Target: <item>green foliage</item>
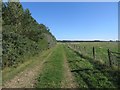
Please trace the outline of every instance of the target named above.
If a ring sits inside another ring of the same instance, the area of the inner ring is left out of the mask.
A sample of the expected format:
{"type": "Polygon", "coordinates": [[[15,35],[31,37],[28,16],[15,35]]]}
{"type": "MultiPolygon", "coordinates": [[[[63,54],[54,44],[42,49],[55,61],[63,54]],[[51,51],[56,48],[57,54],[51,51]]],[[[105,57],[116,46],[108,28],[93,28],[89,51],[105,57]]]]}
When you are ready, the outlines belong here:
{"type": "Polygon", "coordinates": [[[49,32],[45,25],[41,24],[38,24],[34,18],[32,17],[30,12],[29,9],[24,10],[20,2],[8,2],[6,3],[2,3],[2,19],[3,23],[2,24],[3,30],[2,34],[3,32],[3,68],[7,67],[14,66],[16,67],[19,63],[23,63],[24,61],[24,57],[28,56],[32,56],[43,50],[48,48],[49,47],[49,43],[53,43],[52,45],[53,47],[56,41],[55,37],[49,32]],[[46,34],[51,37],[52,37],[51,40],[46,39],[47,37],[43,34],[46,34]]]}

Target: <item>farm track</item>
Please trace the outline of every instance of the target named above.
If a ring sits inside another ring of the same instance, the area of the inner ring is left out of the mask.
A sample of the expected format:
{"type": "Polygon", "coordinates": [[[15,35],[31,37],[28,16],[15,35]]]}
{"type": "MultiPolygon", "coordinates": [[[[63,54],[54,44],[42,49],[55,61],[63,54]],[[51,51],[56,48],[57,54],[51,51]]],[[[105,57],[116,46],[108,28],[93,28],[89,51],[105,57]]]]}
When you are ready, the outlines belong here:
{"type": "MultiPolygon", "coordinates": [[[[35,65],[31,67],[29,66],[27,67],[13,78],[7,81],[3,84],[3,88],[33,88],[37,86],[34,86],[38,83],[37,80],[37,79],[41,73],[44,73],[44,68],[48,68],[46,67],[46,63],[47,61],[49,65],[49,62],[51,65],[51,59],[49,58],[56,56],[53,54],[57,54],[57,52],[56,52],[58,47],[61,47],[61,53],[59,54],[61,58],[62,57],[60,61],[63,62],[61,65],[63,69],[62,70],[61,75],[64,75],[61,77],[61,81],[60,84],[61,82],[60,88],[75,88],[77,87],[77,83],[75,82],[74,77],[71,72],[67,60],[66,53],[63,46],[61,45],[57,45],[57,46],[50,50],[46,52],[43,56],[41,56],[37,57],[41,59],[36,60],[33,65],[35,65]],[[62,59],[63,57],[63,61],[62,59]]],[[[54,83],[54,80],[53,81],[54,83]]]]}
{"type": "Polygon", "coordinates": [[[51,50],[49,51],[46,53],[44,53],[46,54],[41,57],[40,56],[40,60],[38,60],[34,63],[36,64],[34,68],[30,68],[28,67],[23,71],[21,72],[12,79],[11,80],[6,82],[3,84],[3,88],[33,88],[35,83],[36,83],[36,80],[35,80],[38,75],[42,70],[44,63],[45,62],[48,57],[49,59],[49,57],[52,53],[53,49],[51,52],[51,50]],[[47,57],[43,59],[42,60],[43,57],[47,57]]]}

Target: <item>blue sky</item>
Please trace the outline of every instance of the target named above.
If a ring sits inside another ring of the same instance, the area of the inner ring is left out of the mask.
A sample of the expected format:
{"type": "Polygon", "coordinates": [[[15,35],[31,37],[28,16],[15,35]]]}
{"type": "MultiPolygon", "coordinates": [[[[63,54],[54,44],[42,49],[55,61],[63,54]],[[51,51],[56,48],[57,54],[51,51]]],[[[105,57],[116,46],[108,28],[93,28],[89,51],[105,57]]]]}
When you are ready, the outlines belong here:
{"type": "Polygon", "coordinates": [[[32,16],[36,19],[38,23],[42,23],[46,25],[46,26],[50,28],[50,30],[55,37],[59,40],[97,40],[95,39],[104,40],[114,40],[118,39],[118,6],[117,2],[100,2],[81,2],[77,3],[63,2],[55,2],[57,3],[51,2],[23,2],[22,4],[24,9],[27,8],[30,10],[32,16]]]}

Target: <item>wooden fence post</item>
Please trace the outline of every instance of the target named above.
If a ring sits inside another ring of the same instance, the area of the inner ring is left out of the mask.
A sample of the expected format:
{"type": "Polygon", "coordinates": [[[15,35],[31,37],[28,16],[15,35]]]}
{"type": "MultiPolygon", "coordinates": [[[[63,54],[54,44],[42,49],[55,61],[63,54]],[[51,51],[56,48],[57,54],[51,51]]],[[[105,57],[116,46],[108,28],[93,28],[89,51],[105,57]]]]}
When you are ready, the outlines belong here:
{"type": "Polygon", "coordinates": [[[112,65],[111,56],[110,57],[111,53],[109,49],[108,50],[108,57],[109,61],[109,65],[112,69],[112,65]]]}
{"type": "Polygon", "coordinates": [[[93,57],[95,60],[95,48],[93,46],[93,57]]]}
{"type": "Polygon", "coordinates": [[[85,51],[83,52],[86,56],[87,54],[86,49],[85,45],[83,50],[85,51]]]}

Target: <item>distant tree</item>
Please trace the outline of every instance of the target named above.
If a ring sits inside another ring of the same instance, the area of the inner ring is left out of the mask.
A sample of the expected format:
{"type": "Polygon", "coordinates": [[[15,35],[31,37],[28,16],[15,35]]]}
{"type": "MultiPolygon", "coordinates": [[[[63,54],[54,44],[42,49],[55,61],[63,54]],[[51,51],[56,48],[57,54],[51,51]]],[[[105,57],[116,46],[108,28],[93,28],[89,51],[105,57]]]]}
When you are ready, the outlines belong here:
{"type": "Polygon", "coordinates": [[[109,41],[112,42],[112,40],[109,41]]]}

